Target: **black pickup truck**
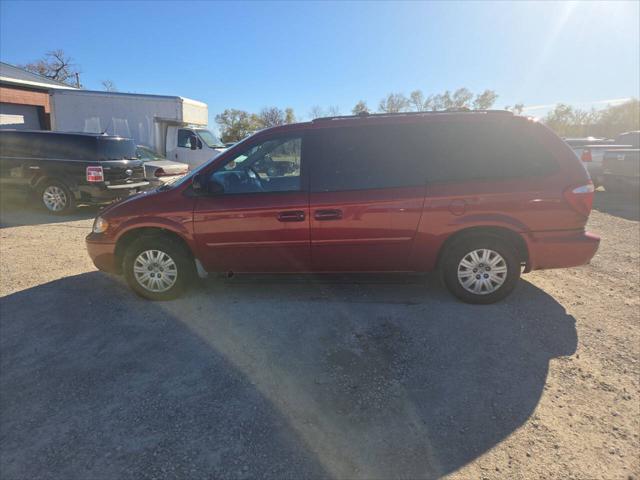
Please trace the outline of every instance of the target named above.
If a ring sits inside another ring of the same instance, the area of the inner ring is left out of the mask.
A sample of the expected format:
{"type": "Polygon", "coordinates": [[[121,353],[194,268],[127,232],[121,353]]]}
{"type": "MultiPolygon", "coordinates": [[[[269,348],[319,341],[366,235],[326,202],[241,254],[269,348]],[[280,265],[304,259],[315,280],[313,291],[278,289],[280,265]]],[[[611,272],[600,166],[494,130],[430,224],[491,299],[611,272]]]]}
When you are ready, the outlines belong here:
{"type": "Polygon", "coordinates": [[[0,130],[0,186],[3,192],[16,191],[33,195],[46,210],[54,214],[67,214],[79,204],[99,204],[109,202],[150,187],[145,179],[143,162],[136,157],[136,147],[133,140],[118,137],[97,134],[15,130],[0,130]]]}

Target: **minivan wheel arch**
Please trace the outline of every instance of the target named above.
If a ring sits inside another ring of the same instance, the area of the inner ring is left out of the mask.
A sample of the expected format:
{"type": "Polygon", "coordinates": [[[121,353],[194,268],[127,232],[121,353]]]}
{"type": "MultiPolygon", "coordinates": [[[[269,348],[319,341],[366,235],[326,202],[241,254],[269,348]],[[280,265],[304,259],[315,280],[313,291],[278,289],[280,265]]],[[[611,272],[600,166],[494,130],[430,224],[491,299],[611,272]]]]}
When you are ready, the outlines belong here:
{"type": "Polygon", "coordinates": [[[473,236],[494,236],[507,241],[513,246],[518,254],[519,259],[522,264],[528,265],[529,260],[528,247],[523,237],[515,231],[502,227],[471,227],[457,232],[450,236],[444,243],[440,249],[436,265],[440,268],[442,260],[447,249],[458,242],[473,236]]]}
{"type": "Polygon", "coordinates": [[[122,271],[125,254],[129,246],[136,240],[142,237],[159,237],[170,238],[182,246],[189,257],[195,260],[195,256],[188,244],[182,236],[170,230],[156,227],[141,227],[127,231],[117,240],[115,250],[115,264],[119,272],[122,271]]]}

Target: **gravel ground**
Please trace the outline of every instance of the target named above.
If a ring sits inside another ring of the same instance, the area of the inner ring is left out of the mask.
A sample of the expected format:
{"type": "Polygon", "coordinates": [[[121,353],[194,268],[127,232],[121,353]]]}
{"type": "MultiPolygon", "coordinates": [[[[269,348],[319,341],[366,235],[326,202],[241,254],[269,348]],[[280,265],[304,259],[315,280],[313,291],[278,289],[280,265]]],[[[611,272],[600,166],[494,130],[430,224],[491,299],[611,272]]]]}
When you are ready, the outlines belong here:
{"type": "Polygon", "coordinates": [[[526,274],[515,293],[503,303],[484,307],[460,304],[442,290],[433,277],[340,277],[260,276],[208,281],[179,300],[156,304],[136,298],[119,279],[97,272],[86,255],[83,241],[96,210],[87,209],[72,218],[53,219],[29,208],[4,200],[0,212],[0,475],[2,479],[287,478],[487,478],[635,479],[640,475],[639,325],[640,236],[638,199],[598,193],[589,228],[603,237],[600,250],[589,267],[526,274]]]}

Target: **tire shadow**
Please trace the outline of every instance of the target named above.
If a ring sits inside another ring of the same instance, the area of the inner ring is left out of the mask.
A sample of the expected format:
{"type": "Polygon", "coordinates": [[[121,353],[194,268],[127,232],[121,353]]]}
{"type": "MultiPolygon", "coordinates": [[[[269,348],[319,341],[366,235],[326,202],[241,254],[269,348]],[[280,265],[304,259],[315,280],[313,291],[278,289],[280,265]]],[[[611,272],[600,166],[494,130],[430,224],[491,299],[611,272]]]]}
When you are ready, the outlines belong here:
{"type": "Polygon", "coordinates": [[[0,195],[0,228],[20,226],[35,225],[54,224],[82,220],[93,219],[98,213],[102,207],[96,206],[79,206],[75,212],[67,215],[54,215],[47,212],[32,200],[6,194],[0,195]]]}
{"type": "Polygon", "coordinates": [[[2,362],[1,466],[7,476],[85,478],[181,476],[293,478],[436,478],[459,469],[498,444],[528,420],[542,395],[550,359],[574,353],[577,345],[575,321],[551,296],[524,280],[509,299],[497,305],[475,306],[459,303],[444,292],[433,277],[341,277],[259,276],[209,281],[181,299],[157,304],[138,299],[114,278],[95,272],[50,282],[0,299],[2,362]]]}

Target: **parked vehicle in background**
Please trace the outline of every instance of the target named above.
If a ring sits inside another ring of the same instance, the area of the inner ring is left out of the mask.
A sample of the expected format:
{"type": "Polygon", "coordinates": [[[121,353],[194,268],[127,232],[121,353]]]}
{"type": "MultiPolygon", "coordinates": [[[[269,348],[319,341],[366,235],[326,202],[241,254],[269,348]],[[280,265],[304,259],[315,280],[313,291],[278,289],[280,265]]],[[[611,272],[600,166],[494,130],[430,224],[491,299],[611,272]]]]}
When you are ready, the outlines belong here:
{"type": "Polygon", "coordinates": [[[157,186],[161,185],[166,182],[173,181],[188,172],[189,166],[183,163],[168,160],[147,147],[138,145],[136,149],[136,156],[144,162],[145,177],[152,185],[157,186]]]}
{"type": "Polygon", "coordinates": [[[629,148],[633,146],[628,142],[633,140],[632,132],[627,133],[619,135],[614,139],[606,139],[593,137],[579,138],[568,138],[564,140],[570,145],[589,173],[596,187],[603,185],[603,161],[606,150],[617,148],[629,148]]]}
{"type": "Polygon", "coordinates": [[[198,272],[374,272],[393,271],[425,272],[438,268],[448,289],[459,298],[469,303],[491,303],[506,297],[516,285],[522,271],[575,266],[589,262],[598,248],[599,238],[584,231],[595,191],[588,175],[570,148],[545,126],[508,112],[480,111],[375,115],[326,118],[263,130],[172,184],[135,197],[106,209],[94,222],[93,232],[87,237],[88,252],[99,270],[123,273],[130,286],[143,297],[161,300],[176,297],[198,272]],[[271,176],[254,168],[268,156],[286,159],[296,165],[292,172],[271,176]]]}
{"type": "Polygon", "coordinates": [[[615,140],[616,145],[629,145],[630,147],[635,149],[640,148],[640,131],[630,131],[632,132],[627,132],[619,134],[615,140]]]}
{"type": "Polygon", "coordinates": [[[605,152],[603,163],[603,186],[607,192],[631,192],[640,193],[640,149],[637,148],[633,149],[621,149],[609,150],[605,152]]]}
{"type": "Polygon", "coordinates": [[[134,139],[136,144],[145,146],[169,159],[188,164],[193,168],[215,157],[227,148],[206,127],[208,120],[208,106],[204,103],[182,97],[134,94],[80,90],[54,90],[51,94],[51,115],[52,129],[56,131],[106,133],[134,139]]]}
{"type": "Polygon", "coordinates": [[[110,202],[149,187],[149,182],[145,180],[143,162],[136,158],[135,145],[132,140],[114,136],[77,133],[59,133],[46,131],[10,130],[0,130],[0,181],[3,191],[11,190],[26,194],[34,194],[38,202],[49,212],[55,214],[69,213],[79,204],[98,204],[110,202]]]}

